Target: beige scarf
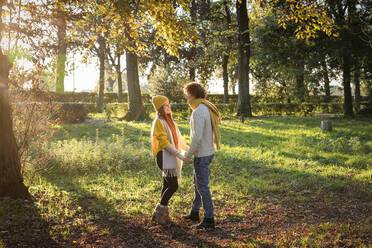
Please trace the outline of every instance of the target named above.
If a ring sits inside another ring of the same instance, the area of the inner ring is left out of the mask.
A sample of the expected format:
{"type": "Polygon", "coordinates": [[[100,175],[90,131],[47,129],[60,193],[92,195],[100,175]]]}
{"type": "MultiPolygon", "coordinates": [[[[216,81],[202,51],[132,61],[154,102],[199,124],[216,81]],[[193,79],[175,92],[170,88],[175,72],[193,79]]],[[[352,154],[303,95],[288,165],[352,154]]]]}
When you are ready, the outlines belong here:
{"type": "Polygon", "coordinates": [[[207,100],[206,99],[198,98],[197,99],[193,99],[190,103],[191,108],[194,110],[195,110],[200,103],[202,103],[207,106],[210,114],[211,122],[213,131],[214,139],[216,146],[218,150],[220,149],[221,139],[219,127],[219,125],[221,122],[221,117],[219,112],[216,106],[207,100]]]}

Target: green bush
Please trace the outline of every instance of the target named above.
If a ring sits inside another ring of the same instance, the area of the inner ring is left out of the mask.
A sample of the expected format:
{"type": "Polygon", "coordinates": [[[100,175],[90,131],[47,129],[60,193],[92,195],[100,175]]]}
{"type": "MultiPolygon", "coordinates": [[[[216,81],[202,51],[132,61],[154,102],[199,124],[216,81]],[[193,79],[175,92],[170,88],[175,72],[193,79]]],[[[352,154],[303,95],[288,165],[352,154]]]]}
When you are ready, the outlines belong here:
{"type": "MultiPolygon", "coordinates": [[[[95,97],[95,93],[80,92],[80,93],[55,94],[52,101],[56,106],[56,110],[53,116],[58,122],[65,123],[71,123],[83,121],[86,117],[87,113],[97,112],[95,97]],[[83,99],[89,102],[64,102],[68,99],[77,101],[83,99]],[[53,102],[60,97],[64,98],[62,102],[53,102]]],[[[300,115],[305,116],[317,113],[343,113],[343,104],[335,102],[325,103],[310,103],[308,102],[300,104],[294,103],[258,103],[258,97],[252,98],[252,111],[254,115],[300,115]]],[[[220,111],[223,118],[235,115],[237,107],[237,102],[233,102],[228,104],[223,104],[223,95],[212,94],[208,96],[208,100],[214,103],[220,111]]],[[[128,103],[117,103],[106,103],[104,113],[108,121],[114,117],[121,117],[125,115],[128,110],[128,103]]],[[[185,119],[191,115],[191,108],[185,103],[171,103],[174,119],[185,119]]],[[[151,120],[155,112],[151,103],[151,96],[144,93],[144,101],[143,110],[141,111],[140,120],[151,120]]],[[[50,104],[50,93],[43,95],[42,91],[37,96],[41,101],[50,104]]],[[[105,96],[107,101],[115,99],[116,94],[112,93],[106,93],[105,96]]],[[[235,95],[230,95],[231,99],[237,98],[235,95]]]]}
{"type": "Polygon", "coordinates": [[[313,113],[316,108],[316,104],[312,103],[303,103],[299,105],[300,110],[299,112],[302,116],[306,116],[312,113],[313,113]]]}
{"type": "Polygon", "coordinates": [[[215,105],[218,109],[222,117],[222,118],[230,116],[235,115],[237,107],[237,104],[215,104],[215,105]]]}
{"type": "Polygon", "coordinates": [[[318,105],[317,103],[316,110],[314,110],[318,113],[342,113],[343,111],[343,104],[341,103],[319,103],[318,105]]]}
{"type": "Polygon", "coordinates": [[[330,96],[329,100],[325,95],[318,95],[316,96],[308,96],[306,99],[307,102],[317,103],[334,102],[341,102],[343,101],[342,96],[330,96]]]}
{"type": "MultiPolygon", "coordinates": [[[[38,90],[33,90],[31,95],[31,101],[40,102],[52,101],[55,102],[68,102],[73,103],[71,102],[84,103],[97,103],[98,99],[98,94],[94,92],[66,92],[62,93],[50,92],[38,90]]],[[[104,103],[117,103],[117,93],[113,92],[105,92],[104,95],[104,103]]],[[[11,95],[30,95],[31,92],[27,90],[20,90],[14,91],[10,90],[11,95]]],[[[143,93],[142,96],[144,102],[151,103],[151,97],[148,93],[143,93]]],[[[123,92],[123,102],[128,102],[128,96],[127,92],[123,92]]]]}
{"type": "Polygon", "coordinates": [[[252,107],[252,112],[257,115],[290,115],[299,112],[299,106],[298,104],[290,103],[285,104],[283,103],[269,103],[265,104],[253,104],[252,107]]]}
{"type": "Polygon", "coordinates": [[[96,108],[94,104],[90,103],[76,103],[60,102],[56,102],[58,103],[53,103],[54,112],[52,115],[52,119],[56,121],[58,123],[73,123],[84,122],[89,112],[95,112],[96,108]]]}
{"type": "Polygon", "coordinates": [[[304,103],[300,104],[294,103],[269,103],[265,104],[252,104],[252,112],[256,115],[290,115],[297,114],[305,116],[312,114],[321,113],[342,113],[343,109],[343,105],[340,103],[304,103]]]}
{"type": "Polygon", "coordinates": [[[128,103],[107,103],[109,104],[105,104],[104,111],[105,114],[107,119],[109,120],[113,117],[115,116],[117,117],[121,117],[125,115],[127,113],[128,109],[128,103]]]}
{"type": "MultiPolygon", "coordinates": [[[[208,94],[207,97],[207,99],[215,104],[224,104],[224,95],[222,94],[208,94]]],[[[228,103],[237,103],[238,101],[238,95],[228,95],[228,103]]]]}
{"type": "Polygon", "coordinates": [[[168,66],[158,66],[155,70],[151,72],[150,76],[148,81],[151,86],[151,90],[154,95],[163,95],[169,98],[171,103],[179,103],[185,100],[183,91],[183,87],[185,86],[188,81],[185,77],[183,72],[178,72],[173,70],[168,66]]]}

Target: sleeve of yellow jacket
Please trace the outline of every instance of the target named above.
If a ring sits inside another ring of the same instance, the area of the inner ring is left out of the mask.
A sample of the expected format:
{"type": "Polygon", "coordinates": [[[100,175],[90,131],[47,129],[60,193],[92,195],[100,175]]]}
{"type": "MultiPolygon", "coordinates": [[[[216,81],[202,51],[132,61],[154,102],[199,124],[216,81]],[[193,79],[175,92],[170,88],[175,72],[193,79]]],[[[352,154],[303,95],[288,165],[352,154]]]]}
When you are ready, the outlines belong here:
{"type": "Polygon", "coordinates": [[[156,120],[154,125],[152,141],[152,151],[154,156],[156,156],[158,152],[168,147],[170,144],[164,125],[162,124],[160,120],[156,120]]]}

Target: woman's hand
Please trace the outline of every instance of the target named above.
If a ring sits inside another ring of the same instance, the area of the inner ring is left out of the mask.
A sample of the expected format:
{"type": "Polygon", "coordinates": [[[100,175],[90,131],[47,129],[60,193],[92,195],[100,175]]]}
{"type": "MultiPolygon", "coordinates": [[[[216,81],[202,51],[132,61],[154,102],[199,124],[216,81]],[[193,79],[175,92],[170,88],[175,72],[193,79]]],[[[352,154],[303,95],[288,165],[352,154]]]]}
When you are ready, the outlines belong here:
{"type": "Polygon", "coordinates": [[[184,163],[187,164],[191,164],[191,162],[189,158],[185,158],[184,163]]]}

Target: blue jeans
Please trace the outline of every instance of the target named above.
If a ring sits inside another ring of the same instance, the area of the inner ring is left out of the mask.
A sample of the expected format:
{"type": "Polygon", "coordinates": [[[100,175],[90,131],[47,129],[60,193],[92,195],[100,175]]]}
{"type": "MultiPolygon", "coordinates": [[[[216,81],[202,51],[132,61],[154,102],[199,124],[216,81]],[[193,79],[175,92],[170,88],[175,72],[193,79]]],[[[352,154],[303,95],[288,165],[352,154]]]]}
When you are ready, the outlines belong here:
{"type": "Polygon", "coordinates": [[[204,212],[204,218],[214,218],[214,212],[212,200],[209,185],[209,180],[210,170],[209,166],[212,160],[214,155],[203,157],[195,157],[194,162],[194,188],[195,186],[194,199],[192,205],[192,211],[198,211],[203,204],[204,212]]]}

